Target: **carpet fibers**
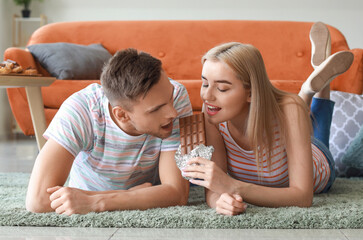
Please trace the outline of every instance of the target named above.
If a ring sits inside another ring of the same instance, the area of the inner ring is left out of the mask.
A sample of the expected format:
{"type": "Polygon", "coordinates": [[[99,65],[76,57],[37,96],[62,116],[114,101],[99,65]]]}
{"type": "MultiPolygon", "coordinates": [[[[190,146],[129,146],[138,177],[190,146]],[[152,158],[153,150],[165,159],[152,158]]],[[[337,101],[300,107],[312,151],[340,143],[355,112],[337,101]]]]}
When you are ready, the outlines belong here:
{"type": "Polygon", "coordinates": [[[314,196],[313,206],[309,208],[288,207],[284,208],[266,208],[249,205],[245,213],[234,217],[220,215],[206,205],[204,201],[204,190],[200,187],[191,187],[189,202],[188,206],[150,209],[145,211],[120,211],[97,213],[91,213],[84,215],[63,216],[53,213],[35,214],[27,212],[25,208],[25,197],[29,174],[19,173],[0,173],[0,226],[47,226],[70,227],[108,227],[131,228],[237,228],[296,229],[345,229],[363,228],[363,178],[349,179],[338,178],[329,193],[314,196]]]}

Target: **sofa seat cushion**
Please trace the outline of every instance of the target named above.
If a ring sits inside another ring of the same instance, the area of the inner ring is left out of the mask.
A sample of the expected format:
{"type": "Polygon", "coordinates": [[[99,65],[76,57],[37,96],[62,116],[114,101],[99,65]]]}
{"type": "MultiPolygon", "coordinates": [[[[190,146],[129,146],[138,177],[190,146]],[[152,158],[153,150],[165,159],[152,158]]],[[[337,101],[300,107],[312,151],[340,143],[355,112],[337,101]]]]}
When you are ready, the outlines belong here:
{"type": "Polygon", "coordinates": [[[43,100],[45,108],[51,108],[58,109],[65,100],[74,93],[81,90],[82,89],[93,83],[99,83],[100,85],[100,80],[56,80],[53,84],[48,87],[42,87],[42,92],[43,100]],[[59,89],[63,89],[60,92],[59,89]]]}
{"type": "MultiPolygon", "coordinates": [[[[44,103],[45,108],[59,109],[60,106],[69,96],[93,83],[97,83],[100,84],[100,80],[56,80],[51,86],[42,88],[42,92],[44,103]],[[63,91],[59,91],[60,88],[63,91]]],[[[202,84],[202,80],[176,80],[185,86],[188,92],[191,103],[192,103],[193,111],[197,113],[202,110],[202,101],[200,97],[200,89],[202,84]]],[[[271,80],[272,84],[276,87],[282,90],[294,93],[298,93],[299,92],[302,81],[284,80],[271,80]]],[[[25,90],[22,97],[24,100],[26,99],[25,90]]]]}

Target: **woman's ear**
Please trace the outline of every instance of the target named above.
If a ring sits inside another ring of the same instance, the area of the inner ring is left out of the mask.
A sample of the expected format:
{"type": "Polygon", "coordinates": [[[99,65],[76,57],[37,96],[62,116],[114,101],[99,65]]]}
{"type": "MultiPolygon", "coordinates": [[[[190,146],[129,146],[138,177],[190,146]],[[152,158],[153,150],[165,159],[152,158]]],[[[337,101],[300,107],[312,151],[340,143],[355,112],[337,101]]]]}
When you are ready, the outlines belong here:
{"type": "Polygon", "coordinates": [[[251,103],[251,97],[252,99],[251,94],[251,89],[249,89],[245,92],[248,94],[247,101],[247,102],[251,103]]]}

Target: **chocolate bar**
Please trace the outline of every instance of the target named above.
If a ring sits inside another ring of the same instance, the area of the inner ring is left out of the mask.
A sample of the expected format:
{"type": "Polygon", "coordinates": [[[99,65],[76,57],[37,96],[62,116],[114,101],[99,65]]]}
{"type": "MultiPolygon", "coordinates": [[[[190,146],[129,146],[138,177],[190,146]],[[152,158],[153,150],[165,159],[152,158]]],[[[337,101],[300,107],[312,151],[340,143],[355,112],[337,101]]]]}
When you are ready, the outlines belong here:
{"type": "Polygon", "coordinates": [[[182,154],[187,154],[191,152],[195,147],[201,144],[205,144],[205,132],[204,117],[203,113],[198,113],[200,114],[195,114],[187,117],[181,118],[179,120],[180,129],[181,151],[182,154]]]}

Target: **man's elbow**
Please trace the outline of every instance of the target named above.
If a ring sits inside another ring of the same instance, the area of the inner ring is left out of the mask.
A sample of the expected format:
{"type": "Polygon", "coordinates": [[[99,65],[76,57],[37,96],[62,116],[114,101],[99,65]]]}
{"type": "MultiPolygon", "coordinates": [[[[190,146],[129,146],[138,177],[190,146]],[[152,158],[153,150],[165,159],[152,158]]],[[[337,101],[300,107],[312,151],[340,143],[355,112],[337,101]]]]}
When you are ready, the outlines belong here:
{"type": "Polygon", "coordinates": [[[188,201],[188,194],[184,194],[186,195],[182,196],[180,200],[178,205],[180,206],[184,206],[187,205],[188,201]]]}
{"type": "Polygon", "coordinates": [[[175,196],[173,200],[174,204],[173,205],[179,206],[183,206],[187,205],[189,196],[189,186],[186,187],[180,188],[178,189],[174,188],[174,192],[176,192],[172,195],[175,196]]]}
{"type": "Polygon", "coordinates": [[[50,212],[50,210],[43,205],[41,204],[30,202],[32,203],[27,202],[26,205],[26,210],[33,213],[41,213],[50,212]]]}
{"type": "Polygon", "coordinates": [[[175,201],[175,205],[182,206],[183,206],[187,205],[189,196],[189,191],[179,191],[178,194],[174,195],[176,196],[175,201]]]}
{"type": "Polygon", "coordinates": [[[26,199],[26,210],[33,213],[43,213],[55,211],[50,207],[50,202],[48,198],[46,199],[42,199],[38,197],[33,197],[27,196],[26,199]]]}

